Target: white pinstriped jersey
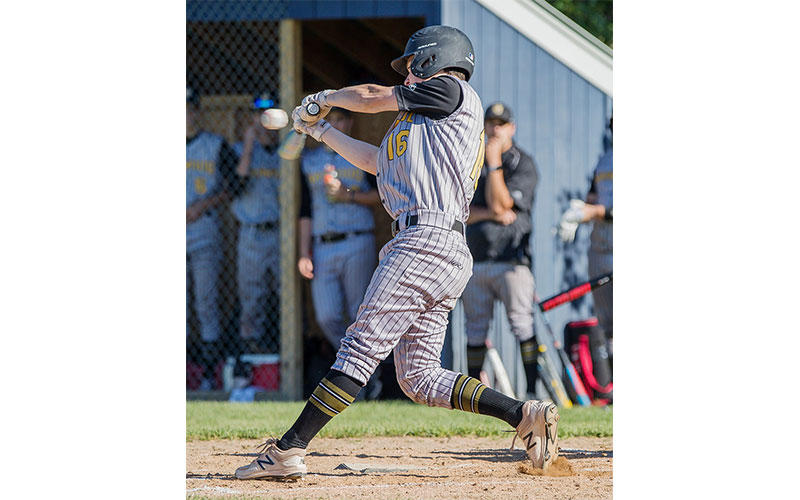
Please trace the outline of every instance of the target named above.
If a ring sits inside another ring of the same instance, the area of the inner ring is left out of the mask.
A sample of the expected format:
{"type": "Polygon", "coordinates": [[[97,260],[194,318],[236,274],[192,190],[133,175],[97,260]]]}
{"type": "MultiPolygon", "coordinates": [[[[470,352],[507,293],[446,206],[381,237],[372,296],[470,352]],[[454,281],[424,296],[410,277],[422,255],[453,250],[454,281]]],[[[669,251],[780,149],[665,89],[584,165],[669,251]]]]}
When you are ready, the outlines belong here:
{"type": "Polygon", "coordinates": [[[469,215],[469,208],[483,161],[484,138],[482,105],[479,96],[467,82],[456,79],[462,90],[462,102],[454,112],[441,120],[434,120],[417,113],[403,111],[399,113],[395,121],[381,142],[377,167],[377,182],[382,204],[393,219],[405,212],[415,212],[420,210],[443,212],[464,223],[469,215]]]}

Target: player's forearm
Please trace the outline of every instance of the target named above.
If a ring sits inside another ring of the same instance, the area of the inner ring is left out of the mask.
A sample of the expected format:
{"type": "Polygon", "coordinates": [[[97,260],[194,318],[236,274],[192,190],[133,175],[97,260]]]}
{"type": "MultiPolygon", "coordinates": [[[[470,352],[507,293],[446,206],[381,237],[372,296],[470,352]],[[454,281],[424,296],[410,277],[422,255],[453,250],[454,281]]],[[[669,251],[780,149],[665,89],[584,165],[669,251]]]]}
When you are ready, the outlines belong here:
{"type": "Polygon", "coordinates": [[[301,217],[299,220],[298,235],[299,233],[298,242],[298,247],[299,257],[311,257],[311,219],[307,217],[301,217]]]}
{"type": "Polygon", "coordinates": [[[242,154],[239,160],[236,170],[236,174],[241,177],[245,177],[249,175],[249,171],[250,167],[253,149],[253,141],[245,141],[242,154]]]}
{"type": "Polygon", "coordinates": [[[360,141],[349,136],[332,127],[322,135],[321,140],[336,152],[358,168],[370,174],[375,175],[377,171],[377,157],[379,148],[366,142],[360,141]]]}
{"type": "Polygon", "coordinates": [[[393,87],[384,86],[372,84],[364,84],[344,88],[327,94],[327,103],[332,106],[344,108],[354,112],[369,113],[377,113],[387,111],[398,111],[397,101],[393,91],[393,87]]]}
{"type": "Polygon", "coordinates": [[[585,204],[583,210],[583,217],[582,222],[586,222],[606,219],[606,207],[602,205],[596,204],[585,204]]]}
{"type": "Polygon", "coordinates": [[[469,217],[467,220],[467,225],[483,221],[492,219],[493,215],[491,211],[488,208],[479,206],[470,206],[470,212],[469,217]]]}
{"type": "Polygon", "coordinates": [[[487,174],[487,179],[485,191],[487,205],[494,215],[498,215],[512,208],[514,203],[505,183],[502,170],[496,170],[487,174]]]}

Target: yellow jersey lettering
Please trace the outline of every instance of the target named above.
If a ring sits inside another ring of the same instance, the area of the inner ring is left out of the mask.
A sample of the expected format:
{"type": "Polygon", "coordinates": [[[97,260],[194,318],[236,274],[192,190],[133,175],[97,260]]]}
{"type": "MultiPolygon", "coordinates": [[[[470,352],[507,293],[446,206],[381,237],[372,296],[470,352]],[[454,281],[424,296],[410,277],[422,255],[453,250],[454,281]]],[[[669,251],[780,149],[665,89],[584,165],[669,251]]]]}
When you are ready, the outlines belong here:
{"type": "Polygon", "coordinates": [[[484,161],[484,153],[485,149],[484,134],[483,130],[480,135],[479,143],[479,147],[475,163],[473,166],[470,176],[470,179],[474,180],[474,189],[477,189],[478,183],[480,176],[480,169],[482,168],[484,161]]]}
{"type": "Polygon", "coordinates": [[[410,135],[408,130],[404,130],[397,133],[396,139],[396,143],[397,157],[402,156],[406,152],[407,148],[407,142],[406,138],[410,135]]]}

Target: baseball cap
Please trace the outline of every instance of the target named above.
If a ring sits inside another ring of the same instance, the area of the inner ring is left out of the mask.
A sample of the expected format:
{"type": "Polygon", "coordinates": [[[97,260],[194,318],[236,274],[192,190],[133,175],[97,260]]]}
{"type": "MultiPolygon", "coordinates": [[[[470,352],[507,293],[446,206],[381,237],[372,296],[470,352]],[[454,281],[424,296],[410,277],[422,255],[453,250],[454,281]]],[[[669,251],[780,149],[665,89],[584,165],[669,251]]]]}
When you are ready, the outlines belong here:
{"type": "Polygon", "coordinates": [[[266,90],[255,95],[253,99],[252,106],[253,109],[267,109],[275,107],[277,104],[276,100],[273,98],[272,93],[266,90]]]}
{"type": "Polygon", "coordinates": [[[485,120],[496,119],[503,121],[505,123],[512,122],[514,121],[512,112],[511,108],[499,101],[492,104],[486,109],[485,116],[485,120]]]}
{"type": "Polygon", "coordinates": [[[186,86],[186,103],[189,103],[198,106],[200,105],[200,95],[192,87],[186,86]]]}

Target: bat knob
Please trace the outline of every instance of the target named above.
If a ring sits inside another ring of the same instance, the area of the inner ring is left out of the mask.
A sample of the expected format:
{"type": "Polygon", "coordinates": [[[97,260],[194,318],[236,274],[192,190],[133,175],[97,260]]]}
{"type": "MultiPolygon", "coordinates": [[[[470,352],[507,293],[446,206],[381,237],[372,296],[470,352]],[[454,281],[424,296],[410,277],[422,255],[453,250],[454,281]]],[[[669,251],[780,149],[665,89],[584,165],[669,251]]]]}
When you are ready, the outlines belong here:
{"type": "Polygon", "coordinates": [[[307,113],[311,116],[315,116],[319,114],[320,112],[320,107],[316,102],[312,102],[306,105],[306,109],[307,113]]]}

